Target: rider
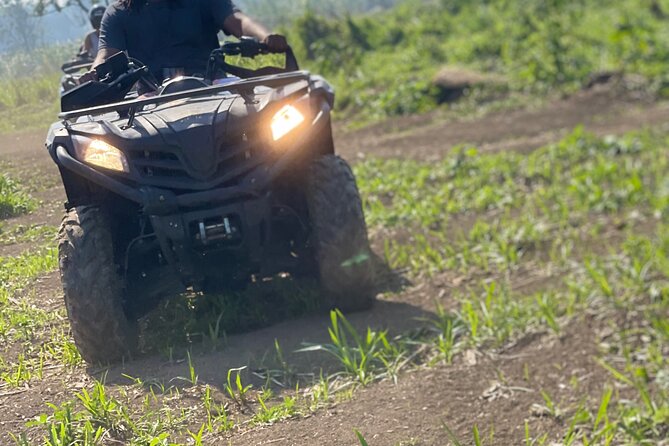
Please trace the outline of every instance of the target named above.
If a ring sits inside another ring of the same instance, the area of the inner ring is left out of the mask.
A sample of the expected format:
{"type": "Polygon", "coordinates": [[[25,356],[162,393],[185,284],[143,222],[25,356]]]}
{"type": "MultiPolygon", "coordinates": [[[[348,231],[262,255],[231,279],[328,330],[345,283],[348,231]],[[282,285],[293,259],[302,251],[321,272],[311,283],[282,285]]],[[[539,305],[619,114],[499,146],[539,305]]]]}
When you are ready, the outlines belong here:
{"type": "Polygon", "coordinates": [[[270,33],[263,27],[237,9],[231,0],[118,0],[108,7],[102,21],[100,37],[100,48],[93,66],[97,66],[113,55],[121,51],[126,51],[130,57],[136,58],[146,64],[157,79],[162,80],[172,77],[175,73],[189,75],[204,75],[210,52],[219,47],[218,34],[221,30],[229,35],[254,37],[266,44],[270,52],[285,52],[288,46],[285,36],[270,33]]]}
{"type": "Polygon", "coordinates": [[[94,5],[89,12],[89,19],[92,26],[93,30],[86,35],[84,42],[80,49],[79,55],[93,59],[97,56],[99,46],[100,30],[102,19],[105,13],[106,7],[102,5],[94,5]]]}

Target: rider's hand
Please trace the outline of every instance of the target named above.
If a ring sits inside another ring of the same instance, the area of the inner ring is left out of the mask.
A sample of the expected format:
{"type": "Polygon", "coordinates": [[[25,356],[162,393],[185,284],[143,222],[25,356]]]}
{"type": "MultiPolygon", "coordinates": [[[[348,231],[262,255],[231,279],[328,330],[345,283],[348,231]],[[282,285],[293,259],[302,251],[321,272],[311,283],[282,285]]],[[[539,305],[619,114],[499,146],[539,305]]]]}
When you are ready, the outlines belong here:
{"type": "Polygon", "coordinates": [[[282,53],[287,51],[288,45],[286,37],[282,35],[275,34],[271,34],[266,37],[262,42],[263,44],[267,45],[269,52],[278,53],[282,53]]]}
{"type": "Polygon", "coordinates": [[[95,69],[93,69],[88,71],[78,78],[77,82],[80,85],[90,81],[97,81],[98,77],[97,73],[95,69]]]}

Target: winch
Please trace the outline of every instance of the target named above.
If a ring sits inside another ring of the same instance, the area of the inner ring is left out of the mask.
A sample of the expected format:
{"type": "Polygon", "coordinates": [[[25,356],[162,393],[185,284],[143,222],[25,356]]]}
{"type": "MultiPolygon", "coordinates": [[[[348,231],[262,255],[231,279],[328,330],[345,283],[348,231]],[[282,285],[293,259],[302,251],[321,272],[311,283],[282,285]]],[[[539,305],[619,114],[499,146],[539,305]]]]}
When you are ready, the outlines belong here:
{"type": "Polygon", "coordinates": [[[239,221],[231,216],[227,217],[216,218],[199,221],[197,227],[197,232],[195,235],[195,240],[206,246],[220,241],[229,242],[235,242],[241,238],[239,221]]]}

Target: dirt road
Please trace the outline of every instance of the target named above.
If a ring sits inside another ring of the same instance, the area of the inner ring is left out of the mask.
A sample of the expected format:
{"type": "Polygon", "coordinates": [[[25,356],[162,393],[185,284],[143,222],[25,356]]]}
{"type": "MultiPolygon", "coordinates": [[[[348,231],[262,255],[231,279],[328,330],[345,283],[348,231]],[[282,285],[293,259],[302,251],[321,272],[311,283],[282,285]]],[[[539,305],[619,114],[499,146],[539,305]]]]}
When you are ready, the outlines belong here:
{"type": "MultiPolygon", "coordinates": [[[[595,350],[591,328],[579,326],[562,338],[535,336],[497,355],[477,353],[458,359],[455,365],[411,372],[401,377],[398,384],[383,382],[356,393],[352,399],[320,411],[308,418],[283,422],[275,426],[236,431],[229,438],[230,444],[251,445],[356,445],[353,429],[358,428],[373,445],[446,445],[444,423],[460,435],[467,436],[474,424],[480,426],[482,431],[494,426],[497,445],[519,444],[524,437],[524,423],[529,417],[530,406],[538,400],[537,389],[544,389],[554,395],[572,398],[565,389],[571,379],[579,379],[587,389],[599,386],[592,357],[595,350]],[[555,371],[567,366],[574,373],[566,376],[555,371]]],[[[533,109],[498,112],[480,117],[446,121],[439,111],[427,116],[394,119],[359,131],[337,130],[337,144],[341,153],[352,162],[361,157],[408,157],[423,160],[438,159],[454,145],[473,144],[488,151],[511,150],[527,151],[557,139],[580,124],[596,134],[622,133],[636,128],[662,126],[669,120],[669,104],[619,97],[617,90],[604,87],[589,91],[533,109]]],[[[315,315],[296,321],[287,321],[258,331],[227,337],[225,348],[213,353],[201,349],[194,358],[200,381],[221,389],[225,378],[222,371],[241,366],[260,367],[277,339],[285,352],[292,352],[304,342],[327,341],[327,317],[315,315]]],[[[0,136],[0,167],[6,162],[13,174],[29,185],[43,204],[35,213],[2,222],[8,227],[29,224],[58,225],[63,198],[56,170],[43,147],[44,134],[32,133],[0,136]]],[[[27,389],[0,394],[0,444],[10,444],[8,433],[18,430],[24,422],[45,410],[45,403],[65,400],[88,383],[96,371],[79,369],[65,372],[58,368],[45,372],[45,377],[27,389]]],[[[372,311],[352,316],[351,321],[358,327],[386,328],[395,334],[421,325],[420,320],[432,314],[437,298],[447,306],[450,290],[442,284],[450,278],[440,277],[426,283],[413,284],[399,294],[383,300],[372,311]]],[[[185,362],[169,362],[161,355],[152,355],[108,371],[108,383],[124,383],[123,375],[166,382],[188,374],[185,362]]],[[[56,273],[40,278],[26,298],[38,305],[56,308],[60,306],[60,284],[56,273]]],[[[312,371],[326,365],[325,358],[290,354],[287,359],[297,370],[312,371]]],[[[548,418],[534,417],[531,421],[532,429],[555,435],[565,429],[559,422],[548,418]]],[[[27,244],[0,246],[0,256],[12,256],[31,247],[27,244]]]]}

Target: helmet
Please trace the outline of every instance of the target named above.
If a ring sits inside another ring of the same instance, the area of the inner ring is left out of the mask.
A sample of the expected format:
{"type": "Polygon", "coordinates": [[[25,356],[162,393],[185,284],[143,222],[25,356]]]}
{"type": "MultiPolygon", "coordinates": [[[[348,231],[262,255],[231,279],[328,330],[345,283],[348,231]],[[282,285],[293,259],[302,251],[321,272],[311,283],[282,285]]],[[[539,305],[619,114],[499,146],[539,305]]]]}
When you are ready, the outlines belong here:
{"type": "Polygon", "coordinates": [[[102,19],[106,10],[106,7],[102,5],[95,5],[90,9],[89,13],[89,17],[92,27],[96,29],[100,29],[102,19]]]}

